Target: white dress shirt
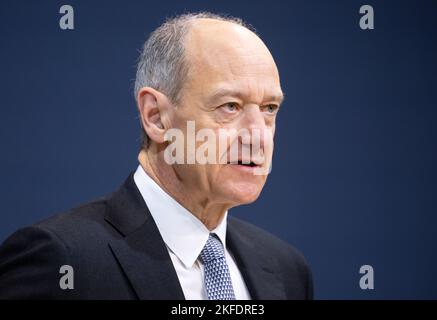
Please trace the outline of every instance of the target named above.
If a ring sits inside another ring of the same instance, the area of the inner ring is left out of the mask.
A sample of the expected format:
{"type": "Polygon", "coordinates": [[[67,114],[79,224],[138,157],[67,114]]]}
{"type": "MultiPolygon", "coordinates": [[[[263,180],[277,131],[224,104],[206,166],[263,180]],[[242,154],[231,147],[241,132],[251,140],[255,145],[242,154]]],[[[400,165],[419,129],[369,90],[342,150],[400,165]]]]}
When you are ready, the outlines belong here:
{"type": "Polygon", "coordinates": [[[188,300],[206,300],[207,296],[204,283],[204,269],[203,264],[198,258],[209,237],[210,232],[216,234],[224,245],[225,257],[228,265],[236,299],[241,300],[249,300],[250,296],[246,285],[233,257],[227,249],[226,244],[227,211],[222,221],[214,230],[209,231],[200,220],[191,213],[168,194],[151,178],[147,174],[140,165],[137,169],[134,175],[134,180],[141,194],[144,199],[166,245],[185,297],[188,300]]]}

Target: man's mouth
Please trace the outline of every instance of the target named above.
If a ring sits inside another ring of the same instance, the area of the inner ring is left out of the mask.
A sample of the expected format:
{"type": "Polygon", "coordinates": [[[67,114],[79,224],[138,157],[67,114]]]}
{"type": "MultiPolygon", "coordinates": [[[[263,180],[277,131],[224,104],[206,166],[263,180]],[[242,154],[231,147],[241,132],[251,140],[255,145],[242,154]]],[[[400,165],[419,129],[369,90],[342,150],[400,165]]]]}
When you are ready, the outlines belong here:
{"type": "Polygon", "coordinates": [[[238,165],[241,165],[251,167],[256,167],[257,165],[253,162],[247,163],[243,163],[243,161],[239,160],[238,163],[238,165]]]}
{"type": "Polygon", "coordinates": [[[256,163],[252,161],[249,162],[245,161],[244,162],[241,160],[236,161],[238,162],[228,162],[228,164],[235,165],[237,165],[247,167],[260,167],[261,165],[256,163]]]}

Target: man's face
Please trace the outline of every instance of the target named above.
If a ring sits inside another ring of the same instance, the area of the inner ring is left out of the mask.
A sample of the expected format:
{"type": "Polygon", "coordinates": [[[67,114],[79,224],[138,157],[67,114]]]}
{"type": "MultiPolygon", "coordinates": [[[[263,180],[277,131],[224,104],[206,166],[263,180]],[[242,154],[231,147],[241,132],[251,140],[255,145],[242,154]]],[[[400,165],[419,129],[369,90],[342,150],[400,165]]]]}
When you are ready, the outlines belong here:
{"type": "MultiPolygon", "coordinates": [[[[230,207],[252,202],[258,198],[266,180],[266,173],[271,163],[276,114],[282,98],[279,76],[275,63],[269,51],[257,36],[245,28],[230,23],[206,19],[196,22],[186,39],[186,48],[187,62],[190,67],[188,81],[184,84],[182,101],[170,116],[172,126],[186,133],[187,121],[194,121],[196,132],[204,128],[212,129],[219,137],[219,130],[246,129],[250,137],[255,130],[260,133],[259,148],[254,148],[251,142],[237,137],[228,141],[227,148],[220,150],[217,143],[216,159],[227,163],[173,165],[176,174],[187,188],[188,192],[200,192],[214,203],[223,203],[230,207]],[[235,144],[239,147],[238,160],[242,160],[242,150],[252,150],[251,165],[244,165],[229,162],[230,147],[235,144]],[[228,153],[228,161],[223,161],[228,153]],[[266,131],[272,135],[265,135],[266,131]],[[263,170],[264,174],[257,174],[263,170]]],[[[197,148],[203,142],[196,142],[197,148]]]]}

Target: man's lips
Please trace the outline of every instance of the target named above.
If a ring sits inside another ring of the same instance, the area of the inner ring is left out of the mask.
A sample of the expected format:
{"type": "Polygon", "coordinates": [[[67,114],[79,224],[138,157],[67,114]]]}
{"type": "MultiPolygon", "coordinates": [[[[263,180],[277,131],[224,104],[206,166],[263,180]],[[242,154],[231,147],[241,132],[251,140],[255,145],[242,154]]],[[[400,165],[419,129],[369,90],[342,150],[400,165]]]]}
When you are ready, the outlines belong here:
{"type": "Polygon", "coordinates": [[[244,162],[240,160],[236,162],[230,162],[229,164],[235,165],[239,165],[253,167],[259,166],[252,161],[250,162],[246,162],[242,163],[244,162]]]}
{"type": "Polygon", "coordinates": [[[228,162],[229,165],[233,165],[238,166],[250,168],[257,168],[262,166],[262,162],[256,161],[249,161],[237,160],[239,161],[232,162],[228,162]]]}

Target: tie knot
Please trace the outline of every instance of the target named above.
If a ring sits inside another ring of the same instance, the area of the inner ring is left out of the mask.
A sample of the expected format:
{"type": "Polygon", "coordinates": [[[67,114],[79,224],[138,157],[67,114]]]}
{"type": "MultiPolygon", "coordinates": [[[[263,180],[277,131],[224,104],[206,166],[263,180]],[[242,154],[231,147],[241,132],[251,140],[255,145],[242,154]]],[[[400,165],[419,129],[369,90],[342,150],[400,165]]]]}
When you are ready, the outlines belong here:
{"type": "Polygon", "coordinates": [[[224,258],[224,252],[223,245],[220,240],[219,240],[215,234],[210,234],[208,239],[205,245],[200,254],[200,257],[205,264],[209,263],[209,262],[223,258],[224,258]]]}

